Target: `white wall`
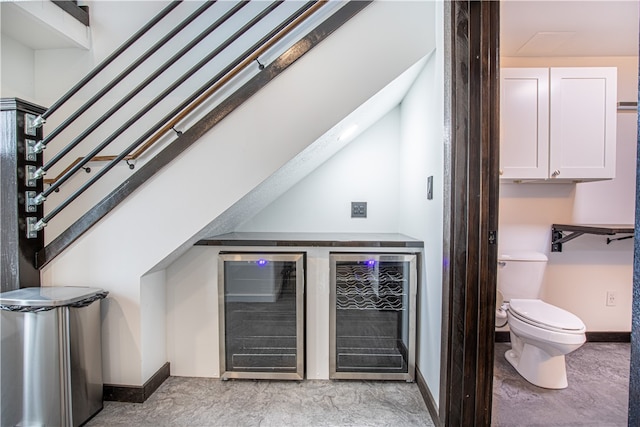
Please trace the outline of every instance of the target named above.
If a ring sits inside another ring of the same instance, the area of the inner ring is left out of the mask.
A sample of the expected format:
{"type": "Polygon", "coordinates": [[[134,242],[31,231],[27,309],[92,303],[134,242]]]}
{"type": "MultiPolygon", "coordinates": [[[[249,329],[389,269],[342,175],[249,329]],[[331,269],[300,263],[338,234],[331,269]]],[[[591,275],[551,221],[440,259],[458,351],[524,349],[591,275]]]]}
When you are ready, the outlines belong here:
{"type": "Polygon", "coordinates": [[[151,367],[153,351],[165,337],[166,330],[163,324],[154,324],[157,318],[154,310],[144,310],[142,298],[161,301],[164,287],[160,285],[141,290],[141,278],[186,243],[198,239],[198,233],[312,142],[433,49],[432,29],[423,24],[433,13],[427,2],[374,2],[276,79],[204,136],[200,142],[179,156],[169,168],[165,168],[45,268],[42,276],[44,285],[88,285],[102,287],[110,291],[103,322],[104,382],[111,384],[142,385],[147,379],[147,372],[162,366],[151,367]],[[326,64],[340,64],[340,67],[326,67],[326,64]],[[417,39],[425,43],[408,43],[417,39]],[[384,24],[386,32],[378,31],[384,24]]]}
{"type": "Polygon", "coordinates": [[[171,375],[180,376],[219,377],[218,289],[217,284],[217,254],[205,246],[195,246],[173,263],[166,270],[167,310],[166,314],[167,336],[167,356],[171,366],[171,375]]]}
{"type": "Polygon", "coordinates": [[[2,35],[0,39],[0,50],[2,54],[0,61],[0,96],[6,98],[16,97],[31,102],[35,102],[34,77],[34,50],[5,35],[2,35]]]}
{"type": "Polygon", "coordinates": [[[166,347],[166,334],[155,334],[154,329],[165,330],[166,314],[166,272],[164,269],[144,275],[140,281],[141,338],[142,342],[141,350],[142,352],[142,378],[150,378],[167,360],[166,347]]]}
{"type": "Polygon", "coordinates": [[[398,231],[424,241],[424,254],[419,295],[419,341],[417,365],[428,385],[435,402],[439,402],[441,338],[443,249],[443,217],[444,149],[443,145],[444,125],[443,104],[444,106],[443,57],[442,49],[438,48],[432,55],[408,94],[402,103],[400,178],[399,226],[398,231]],[[433,200],[427,200],[426,185],[428,175],[433,177],[433,200]]]}
{"type": "MultiPolygon", "coordinates": [[[[606,236],[582,236],[565,244],[562,253],[550,253],[551,223],[603,224],[634,224],[637,122],[634,112],[618,112],[616,170],[616,178],[612,180],[578,184],[502,184],[500,190],[500,218],[499,243],[501,252],[521,249],[541,251],[549,256],[542,296],[546,301],[575,313],[585,322],[588,331],[631,331],[631,319],[633,240],[628,240],[606,244],[606,236]],[[615,307],[606,306],[606,291],[615,291],[619,300],[615,307]]],[[[618,101],[635,101],[637,96],[638,57],[603,57],[599,58],[502,58],[501,67],[582,66],[618,66],[618,101]]]]}
{"type": "Polygon", "coordinates": [[[361,134],[352,142],[253,218],[240,226],[236,231],[337,232],[397,232],[398,212],[400,121],[400,108],[395,108],[379,121],[361,134]],[[367,202],[367,218],[351,218],[351,201],[367,202]]]}

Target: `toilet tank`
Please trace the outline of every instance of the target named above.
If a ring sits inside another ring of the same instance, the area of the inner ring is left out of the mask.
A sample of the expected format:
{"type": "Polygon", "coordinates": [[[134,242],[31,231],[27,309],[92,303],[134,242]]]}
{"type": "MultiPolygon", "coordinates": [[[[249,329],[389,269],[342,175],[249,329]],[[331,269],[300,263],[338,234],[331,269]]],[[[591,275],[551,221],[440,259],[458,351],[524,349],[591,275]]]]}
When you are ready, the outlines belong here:
{"type": "Polygon", "coordinates": [[[503,296],[505,301],[509,301],[513,298],[521,298],[534,299],[540,297],[541,290],[544,272],[548,258],[544,254],[536,252],[514,252],[508,253],[500,254],[498,258],[497,285],[499,290],[503,296]]]}

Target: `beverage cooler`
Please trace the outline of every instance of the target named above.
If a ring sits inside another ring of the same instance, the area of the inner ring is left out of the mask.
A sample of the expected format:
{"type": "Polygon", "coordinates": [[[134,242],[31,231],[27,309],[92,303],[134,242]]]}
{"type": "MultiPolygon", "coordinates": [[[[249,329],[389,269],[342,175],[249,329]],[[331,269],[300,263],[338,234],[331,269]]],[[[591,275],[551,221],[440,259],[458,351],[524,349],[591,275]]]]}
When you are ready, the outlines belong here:
{"type": "Polygon", "coordinates": [[[300,380],[304,378],[304,287],[305,281],[304,262],[305,258],[303,253],[220,253],[219,258],[219,285],[220,370],[222,379],[238,378],[259,379],[285,379],[300,380]]]}
{"type": "Polygon", "coordinates": [[[330,300],[330,379],[380,379],[413,381],[415,373],[415,354],[417,263],[415,254],[334,253],[330,255],[331,277],[330,300]]]}

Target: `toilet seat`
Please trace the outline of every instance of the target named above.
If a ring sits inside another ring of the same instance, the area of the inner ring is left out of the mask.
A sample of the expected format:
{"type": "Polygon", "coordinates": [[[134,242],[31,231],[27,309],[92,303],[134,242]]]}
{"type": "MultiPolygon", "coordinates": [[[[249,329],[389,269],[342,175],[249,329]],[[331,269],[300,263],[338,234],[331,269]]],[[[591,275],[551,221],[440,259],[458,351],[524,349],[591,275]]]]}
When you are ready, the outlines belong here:
{"type": "Polygon", "coordinates": [[[586,328],[581,319],[569,312],[560,308],[544,302],[538,299],[512,299],[509,304],[509,312],[521,321],[546,330],[567,333],[583,334],[586,328]]]}

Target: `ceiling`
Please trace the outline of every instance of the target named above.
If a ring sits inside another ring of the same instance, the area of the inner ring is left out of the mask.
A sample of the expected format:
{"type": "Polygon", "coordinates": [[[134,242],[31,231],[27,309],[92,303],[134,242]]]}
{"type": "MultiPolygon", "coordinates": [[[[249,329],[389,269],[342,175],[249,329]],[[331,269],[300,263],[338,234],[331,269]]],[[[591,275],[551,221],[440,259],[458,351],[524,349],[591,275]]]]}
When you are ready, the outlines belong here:
{"type": "Polygon", "coordinates": [[[510,57],[553,56],[638,56],[638,14],[639,4],[637,0],[623,0],[587,1],[581,0],[561,1],[539,0],[506,0],[501,3],[501,39],[500,44],[501,56],[510,57]]]}
{"type": "MultiPolygon", "coordinates": [[[[638,56],[638,13],[639,5],[637,0],[573,0],[563,1],[541,0],[503,0],[501,4],[501,55],[521,57],[539,56],[638,56]]],[[[35,49],[69,47],[77,47],[77,42],[70,45],[68,36],[52,30],[47,25],[28,25],[24,20],[31,17],[21,9],[30,3],[0,2],[2,9],[2,22],[0,26],[2,33],[10,36],[35,49]],[[32,28],[26,33],[23,28],[32,28]]],[[[76,23],[65,20],[61,22],[63,28],[76,23]]],[[[53,8],[57,15],[64,15],[61,10],[53,8]]]]}

